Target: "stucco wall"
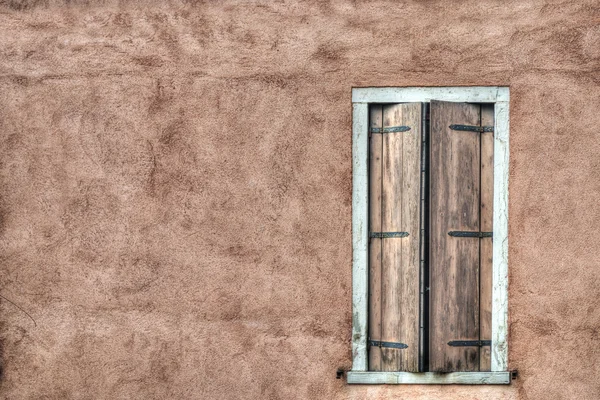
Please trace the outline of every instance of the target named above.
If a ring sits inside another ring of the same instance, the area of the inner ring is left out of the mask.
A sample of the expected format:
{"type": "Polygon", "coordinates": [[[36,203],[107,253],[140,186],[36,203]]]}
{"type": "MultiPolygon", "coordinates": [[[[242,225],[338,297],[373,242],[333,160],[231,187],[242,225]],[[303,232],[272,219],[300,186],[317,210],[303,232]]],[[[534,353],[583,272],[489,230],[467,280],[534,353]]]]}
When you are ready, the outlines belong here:
{"type": "Polygon", "coordinates": [[[7,399],[388,399],[600,399],[600,128],[600,6],[596,0],[552,2],[535,1],[291,2],[209,2],[122,4],[106,1],[92,6],[70,2],[3,0],[0,15],[0,294],[26,311],[33,319],[3,298],[0,304],[0,334],[2,347],[0,396],[7,399]],[[501,387],[350,386],[335,377],[337,367],[351,367],[351,87],[356,86],[452,86],[457,85],[509,85],[511,89],[510,239],[510,368],[519,370],[519,380],[501,387]]]}

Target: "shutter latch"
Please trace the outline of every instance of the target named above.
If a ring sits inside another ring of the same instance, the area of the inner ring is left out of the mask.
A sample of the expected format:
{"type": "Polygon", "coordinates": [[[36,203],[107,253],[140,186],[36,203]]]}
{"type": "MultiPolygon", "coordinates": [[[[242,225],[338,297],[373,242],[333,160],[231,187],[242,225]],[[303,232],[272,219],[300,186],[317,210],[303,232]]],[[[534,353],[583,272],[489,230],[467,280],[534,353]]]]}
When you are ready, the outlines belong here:
{"type": "Polygon", "coordinates": [[[383,348],[381,347],[390,348],[403,349],[408,348],[408,345],[407,345],[403,343],[395,342],[391,342],[372,340],[368,340],[369,347],[370,346],[376,347],[383,348]]]}
{"type": "Polygon", "coordinates": [[[482,133],[487,132],[493,132],[495,127],[491,126],[478,126],[468,125],[454,124],[449,126],[450,130],[463,131],[469,131],[482,133]]]}
{"type": "Polygon", "coordinates": [[[471,346],[479,347],[484,346],[491,346],[491,340],[454,340],[456,341],[452,341],[448,342],[448,345],[454,347],[471,346]]]}
{"type": "Polygon", "coordinates": [[[471,237],[480,238],[489,237],[493,237],[493,232],[486,232],[466,231],[449,231],[448,234],[449,236],[458,237],[471,237]]]}

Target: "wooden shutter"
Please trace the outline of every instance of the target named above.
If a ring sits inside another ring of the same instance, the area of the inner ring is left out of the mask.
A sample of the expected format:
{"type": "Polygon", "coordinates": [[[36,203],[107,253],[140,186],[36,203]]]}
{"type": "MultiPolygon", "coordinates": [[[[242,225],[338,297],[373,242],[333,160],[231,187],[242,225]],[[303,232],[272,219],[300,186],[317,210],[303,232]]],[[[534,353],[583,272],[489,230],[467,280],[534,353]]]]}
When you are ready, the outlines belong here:
{"type": "Polygon", "coordinates": [[[480,126],[493,126],[493,107],[474,104],[432,101],[430,107],[431,118],[430,205],[430,322],[429,370],[442,372],[489,370],[489,345],[482,351],[481,342],[491,340],[491,237],[463,236],[450,236],[449,232],[470,232],[474,235],[492,231],[493,147],[493,132],[481,132],[480,126]]]}
{"type": "Polygon", "coordinates": [[[370,144],[370,282],[369,321],[369,369],[373,371],[418,371],[419,349],[419,264],[420,216],[421,104],[416,103],[389,105],[372,105],[370,112],[371,125],[370,144]],[[407,345],[405,348],[379,347],[383,343],[407,345]]]}

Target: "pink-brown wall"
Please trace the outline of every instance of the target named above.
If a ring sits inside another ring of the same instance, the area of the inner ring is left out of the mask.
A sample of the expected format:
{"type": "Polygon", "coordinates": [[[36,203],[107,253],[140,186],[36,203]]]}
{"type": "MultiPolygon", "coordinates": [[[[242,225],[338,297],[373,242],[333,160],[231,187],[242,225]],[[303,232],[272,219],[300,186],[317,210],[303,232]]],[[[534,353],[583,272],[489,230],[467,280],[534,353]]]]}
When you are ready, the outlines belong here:
{"type": "Polygon", "coordinates": [[[117,2],[3,0],[0,9],[0,275],[1,398],[12,399],[600,399],[600,5],[597,0],[577,1],[224,2],[117,2]],[[463,85],[509,85],[511,90],[509,365],[520,377],[509,386],[353,386],[335,378],[338,367],[351,368],[351,88],[358,86],[458,86],[463,85]]]}

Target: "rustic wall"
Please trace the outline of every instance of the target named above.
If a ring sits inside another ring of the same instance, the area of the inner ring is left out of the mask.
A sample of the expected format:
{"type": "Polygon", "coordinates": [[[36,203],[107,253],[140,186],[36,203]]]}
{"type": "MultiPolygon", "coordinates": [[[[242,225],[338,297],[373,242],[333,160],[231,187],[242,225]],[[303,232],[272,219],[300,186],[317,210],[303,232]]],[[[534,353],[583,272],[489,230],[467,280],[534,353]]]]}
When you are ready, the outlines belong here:
{"type": "Polygon", "coordinates": [[[596,0],[554,1],[256,2],[151,2],[128,5],[108,0],[92,6],[82,1],[2,0],[0,8],[0,235],[0,336],[2,345],[0,395],[7,399],[356,399],[411,398],[434,399],[600,399],[600,272],[598,266],[600,223],[600,6],[596,0]],[[506,387],[354,387],[334,378],[337,367],[351,367],[351,90],[352,86],[511,85],[510,248],[510,367],[519,369],[520,379],[506,387]]]}

